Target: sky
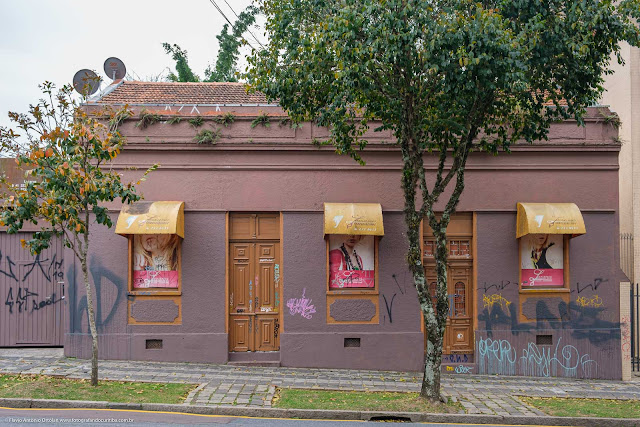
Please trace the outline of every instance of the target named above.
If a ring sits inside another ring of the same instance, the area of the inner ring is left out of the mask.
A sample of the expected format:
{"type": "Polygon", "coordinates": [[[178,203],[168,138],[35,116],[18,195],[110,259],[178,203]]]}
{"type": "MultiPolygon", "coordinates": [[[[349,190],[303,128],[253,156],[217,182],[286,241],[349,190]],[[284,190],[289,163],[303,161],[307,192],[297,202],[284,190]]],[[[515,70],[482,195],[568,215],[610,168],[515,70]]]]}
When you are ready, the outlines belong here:
{"type": "MultiPolygon", "coordinates": [[[[218,47],[216,38],[226,21],[209,0],[112,0],[108,1],[66,0],[0,0],[0,126],[10,126],[7,111],[27,112],[29,104],[36,103],[41,94],[38,84],[48,80],[59,86],[70,83],[76,71],[84,68],[94,70],[109,84],[111,80],[104,75],[103,64],[108,57],[117,57],[123,61],[129,73],[142,79],[167,73],[167,67],[173,68],[173,63],[162,47],[162,42],[175,43],[187,51],[191,68],[202,78],[206,66],[215,62],[218,47]]],[[[232,23],[236,19],[232,9],[238,14],[250,4],[252,0],[215,0],[232,23]]],[[[253,33],[260,38],[263,31],[252,28],[253,33]]]]}

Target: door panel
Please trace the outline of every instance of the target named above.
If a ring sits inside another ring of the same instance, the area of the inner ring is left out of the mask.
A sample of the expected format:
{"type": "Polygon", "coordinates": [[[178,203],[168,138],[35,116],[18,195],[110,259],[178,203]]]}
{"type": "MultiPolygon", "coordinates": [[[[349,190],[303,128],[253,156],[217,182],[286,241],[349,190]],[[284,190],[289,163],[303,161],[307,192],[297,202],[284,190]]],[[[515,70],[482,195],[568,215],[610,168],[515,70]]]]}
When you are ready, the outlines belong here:
{"type": "Polygon", "coordinates": [[[252,351],[253,347],[251,339],[254,336],[250,333],[252,316],[240,315],[231,315],[230,323],[231,327],[230,340],[230,351],[252,351]]]}
{"type": "Polygon", "coordinates": [[[276,293],[280,277],[279,261],[280,243],[274,240],[279,239],[279,214],[230,214],[231,229],[230,238],[235,241],[229,243],[230,260],[229,325],[229,349],[236,352],[247,351],[279,351],[279,310],[276,293]]]}
{"type": "Polygon", "coordinates": [[[274,315],[261,315],[257,317],[257,350],[260,351],[273,351],[278,350],[277,341],[276,337],[277,333],[275,327],[277,319],[274,315]]]}

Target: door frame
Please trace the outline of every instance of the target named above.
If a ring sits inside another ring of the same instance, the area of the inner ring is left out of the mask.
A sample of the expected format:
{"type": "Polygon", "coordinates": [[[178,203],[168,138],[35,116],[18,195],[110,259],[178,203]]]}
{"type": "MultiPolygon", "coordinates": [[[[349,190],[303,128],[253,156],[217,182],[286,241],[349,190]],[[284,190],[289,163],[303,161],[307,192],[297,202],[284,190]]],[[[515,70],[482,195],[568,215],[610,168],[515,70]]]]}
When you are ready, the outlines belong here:
{"type": "MultiPolygon", "coordinates": [[[[224,302],[225,308],[225,332],[227,335],[227,347],[229,347],[231,337],[230,324],[230,307],[229,300],[231,282],[230,277],[231,272],[230,267],[231,256],[230,249],[231,242],[230,229],[230,225],[231,215],[244,213],[253,214],[278,214],[279,234],[278,232],[279,248],[279,264],[277,264],[279,269],[279,279],[275,285],[277,290],[276,302],[278,306],[278,335],[281,335],[284,330],[283,316],[284,296],[284,285],[283,262],[284,253],[283,236],[283,213],[280,211],[248,211],[241,210],[237,211],[227,211],[225,215],[225,298],[224,302]]],[[[280,345],[278,345],[278,351],[280,351],[280,345]]],[[[260,242],[259,239],[254,242],[260,242]]]]}

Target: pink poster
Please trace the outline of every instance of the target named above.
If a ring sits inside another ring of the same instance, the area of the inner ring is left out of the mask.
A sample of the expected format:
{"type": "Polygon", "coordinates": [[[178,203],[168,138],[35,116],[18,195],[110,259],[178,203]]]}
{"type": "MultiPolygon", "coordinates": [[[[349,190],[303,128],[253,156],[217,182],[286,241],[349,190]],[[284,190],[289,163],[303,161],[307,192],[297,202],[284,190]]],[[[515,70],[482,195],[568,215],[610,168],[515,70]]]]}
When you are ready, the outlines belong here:
{"type": "Polygon", "coordinates": [[[374,250],[375,242],[373,236],[350,235],[331,235],[329,239],[329,289],[354,288],[375,288],[375,267],[374,250]]]}
{"type": "Polygon", "coordinates": [[[133,249],[133,288],[179,288],[178,262],[180,237],[176,235],[166,234],[155,234],[153,235],[135,235],[133,249]]]}
{"type": "Polygon", "coordinates": [[[133,278],[134,284],[134,288],[178,288],[178,271],[134,271],[133,278]]]}
{"type": "Polygon", "coordinates": [[[520,244],[521,260],[521,279],[523,288],[532,287],[560,287],[564,286],[564,268],[563,235],[541,234],[531,234],[521,238],[520,244]]]}

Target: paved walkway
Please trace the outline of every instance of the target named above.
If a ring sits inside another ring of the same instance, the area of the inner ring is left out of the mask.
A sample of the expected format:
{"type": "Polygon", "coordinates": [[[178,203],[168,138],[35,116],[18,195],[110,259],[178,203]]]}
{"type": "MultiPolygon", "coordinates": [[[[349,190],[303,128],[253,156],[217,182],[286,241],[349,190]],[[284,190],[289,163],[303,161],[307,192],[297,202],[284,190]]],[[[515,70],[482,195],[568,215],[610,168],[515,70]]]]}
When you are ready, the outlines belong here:
{"type": "MultiPolygon", "coordinates": [[[[330,389],[339,390],[416,392],[420,390],[421,376],[417,373],[377,371],[259,367],[244,367],[206,364],[121,361],[104,360],[99,363],[101,379],[158,382],[179,382],[199,384],[190,394],[184,404],[211,405],[235,405],[255,407],[269,407],[277,387],[286,388],[330,389]]],[[[443,395],[459,401],[470,414],[518,415],[544,415],[540,411],[522,402],[517,396],[602,398],[640,400],[640,377],[630,382],[549,378],[481,376],[477,375],[444,375],[442,381],[443,395]]],[[[8,350],[0,349],[0,373],[25,374],[42,374],[85,379],[90,377],[90,360],[64,358],[61,350],[16,349],[8,350]]]]}

